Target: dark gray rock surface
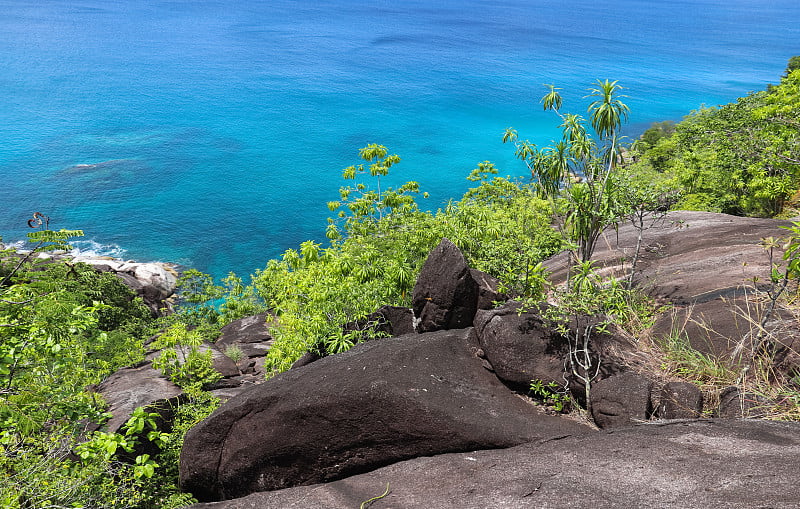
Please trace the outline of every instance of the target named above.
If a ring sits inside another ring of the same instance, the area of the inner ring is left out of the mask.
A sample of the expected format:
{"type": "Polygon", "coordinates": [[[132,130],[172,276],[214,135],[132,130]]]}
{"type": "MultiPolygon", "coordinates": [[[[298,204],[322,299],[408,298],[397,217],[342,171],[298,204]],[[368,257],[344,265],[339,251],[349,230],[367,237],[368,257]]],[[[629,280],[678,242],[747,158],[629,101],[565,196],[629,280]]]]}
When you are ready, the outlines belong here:
{"type": "Polygon", "coordinates": [[[661,419],[672,419],[699,418],[703,410],[703,405],[704,401],[702,393],[697,385],[687,382],[668,382],[661,390],[658,407],[656,410],[656,416],[661,419]]]}
{"type": "Polygon", "coordinates": [[[116,432],[126,423],[136,408],[151,406],[158,403],[173,400],[183,394],[181,389],[163,376],[151,366],[149,361],[136,367],[122,368],[111,375],[98,385],[96,390],[108,404],[108,411],[113,415],[106,425],[109,432],[116,432]]]}
{"type": "Polygon", "coordinates": [[[363,343],[344,353],[327,357],[280,375],[233,398],[188,432],[181,452],[181,487],[204,501],[234,498],[254,492],[329,481],[375,469],[397,461],[449,452],[508,447],[526,442],[591,431],[588,427],[562,417],[549,416],[534,405],[509,391],[493,374],[484,369],[476,353],[478,346],[470,341],[472,329],[408,335],[363,343]]]}
{"type": "Polygon", "coordinates": [[[262,313],[242,318],[234,321],[224,326],[220,331],[221,335],[217,340],[215,344],[222,348],[227,345],[236,344],[265,343],[271,344],[273,339],[269,331],[266,321],[269,315],[268,313],[262,313]]]}
{"type": "Polygon", "coordinates": [[[479,310],[476,314],[474,322],[477,336],[485,357],[501,380],[514,384],[528,385],[533,380],[540,380],[545,383],[554,382],[562,386],[565,381],[565,360],[568,354],[568,346],[562,337],[552,332],[536,312],[519,313],[519,305],[511,302],[498,309],[486,310],[479,310]]]}
{"type": "Polygon", "coordinates": [[[719,397],[719,407],[716,413],[716,417],[728,419],[736,419],[744,417],[754,417],[752,418],[764,417],[771,402],[767,398],[755,393],[743,391],[737,386],[730,386],[722,391],[719,397]]]}
{"type": "Polygon", "coordinates": [[[593,384],[591,388],[592,415],[596,424],[601,428],[628,426],[638,421],[643,421],[649,419],[652,413],[651,392],[653,383],[643,376],[635,373],[623,373],[599,381],[593,384]]]}
{"type": "MultiPolygon", "coordinates": [[[[658,301],[673,304],[675,308],[660,316],[654,328],[654,337],[667,337],[673,330],[684,331],[692,347],[704,353],[727,355],[754,329],[752,321],[758,322],[761,316],[758,307],[744,302],[745,286],[751,287],[756,277],[762,286],[769,280],[770,266],[767,253],[761,246],[761,239],[767,237],[785,237],[788,232],[780,227],[791,225],[790,221],[741,217],[709,212],[673,211],[645,232],[634,279],[636,285],[658,301]]],[[[638,231],[626,222],[617,231],[609,230],[601,235],[593,258],[602,273],[617,277],[627,277],[635,249],[638,231]]],[[[566,255],[562,254],[544,262],[556,282],[564,281],[566,273],[566,255]]],[[[797,331],[800,327],[796,318],[782,328],[797,331]]]]}
{"type": "Polygon", "coordinates": [[[416,327],[417,332],[430,332],[438,330],[459,329],[471,326],[477,309],[478,297],[478,285],[473,278],[462,252],[449,239],[443,239],[438,246],[430,252],[421,270],[413,290],[412,307],[417,322],[416,327]]]}
{"type": "Polygon", "coordinates": [[[800,424],[750,420],[693,421],[668,421],[526,444],[509,449],[450,454],[415,459],[394,464],[371,472],[329,483],[254,494],[245,498],[218,503],[194,505],[194,509],[322,509],[359,508],[361,503],[384,492],[388,483],[391,493],[369,506],[373,509],[466,509],[575,508],[598,509],[636,508],[765,508],[784,509],[800,507],[800,495],[796,480],[800,465],[800,424]]]}
{"type": "MultiPolygon", "coordinates": [[[[769,276],[769,262],[765,252],[760,245],[761,238],[770,236],[781,237],[787,233],[781,226],[791,225],[789,221],[741,217],[709,212],[673,211],[655,226],[644,233],[643,243],[634,279],[639,287],[643,288],[655,297],[679,304],[702,302],[725,296],[756,276],[762,279],[769,276]]],[[[620,260],[634,255],[637,232],[629,223],[621,225],[618,231],[610,230],[602,234],[593,257],[599,265],[610,271],[618,269],[623,273],[620,260]]],[[[566,255],[559,255],[544,264],[552,270],[554,281],[564,280],[566,255]]]]}
{"type": "Polygon", "coordinates": [[[223,379],[213,385],[211,392],[225,400],[240,392],[246,387],[263,382],[265,376],[263,367],[265,358],[274,341],[270,333],[267,321],[271,317],[269,313],[261,313],[256,315],[245,317],[229,323],[220,330],[220,335],[213,344],[204,344],[202,350],[211,350],[215,369],[223,375],[223,379]]]}
{"type": "Polygon", "coordinates": [[[495,302],[500,302],[508,300],[508,296],[499,290],[501,284],[500,280],[477,269],[470,269],[471,274],[478,286],[478,294],[477,309],[493,309],[495,306],[495,302]]]}

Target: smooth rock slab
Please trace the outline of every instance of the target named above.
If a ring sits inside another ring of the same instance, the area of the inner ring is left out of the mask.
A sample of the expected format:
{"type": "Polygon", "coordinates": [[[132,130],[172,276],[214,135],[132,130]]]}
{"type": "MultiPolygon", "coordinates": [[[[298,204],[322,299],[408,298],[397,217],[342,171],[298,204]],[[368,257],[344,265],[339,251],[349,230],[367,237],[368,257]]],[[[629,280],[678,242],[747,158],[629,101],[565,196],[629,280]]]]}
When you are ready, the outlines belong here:
{"type": "Polygon", "coordinates": [[[575,508],[598,509],[636,508],[797,508],[800,504],[796,473],[800,470],[800,424],[749,420],[723,421],[668,421],[523,445],[509,449],[450,454],[415,459],[388,466],[375,471],[330,483],[256,494],[237,500],[192,506],[196,509],[273,509],[306,508],[325,509],[358,508],[362,502],[381,494],[389,483],[390,494],[369,506],[375,509],[466,509],[575,508]]]}
{"type": "Polygon", "coordinates": [[[231,399],[187,433],[180,460],[181,487],[203,501],[237,498],[255,492],[336,480],[410,458],[460,451],[509,447],[530,441],[589,432],[589,428],[562,417],[545,415],[540,409],[509,391],[493,374],[484,369],[476,353],[477,345],[469,341],[471,329],[407,335],[359,344],[348,352],[324,358],[308,365],[288,371],[231,399]]]}
{"type": "Polygon", "coordinates": [[[128,420],[136,408],[152,406],[160,402],[172,401],[184,394],[180,388],[164,377],[147,362],[135,367],[123,368],[115,372],[98,385],[97,392],[102,395],[109,407],[108,411],[113,415],[106,425],[109,432],[117,432],[128,420]]]}
{"type": "MultiPolygon", "coordinates": [[[[760,246],[763,237],[786,237],[787,231],[782,226],[790,226],[791,222],[782,220],[740,217],[717,213],[693,211],[671,211],[652,228],[644,232],[642,246],[633,280],[636,286],[659,302],[673,303],[676,307],[658,319],[653,331],[655,339],[668,337],[673,331],[685,333],[692,347],[704,353],[727,357],[738,342],[753,331],[753,319],[757,324],[761,316],[755,312],[749,320],[747,316],[756,306],[752,303],[746,305],[744,287],[752,287],[755,277],[763,289],[768,281],[771,269],[766,251],[760,246]]],[[[593,258],[599,272],[609,277],[628,278],[637,240],[637,232],[629,222],[616,229],[609,229],[600,236],[593,258]]],[[[559,284],[565,280],[567,271],[567,255],[562,253],[543,263],[551,272],[551,280],[559,284]]],[[[799,327],[797,319],[792,319],[783,328],[796,331],[799,327]]],[[[775,255],[778,260],[782,254],[779,250],[775,255]]]]}
{"type": "Polygon", "coordinates": [[[261,313],[256,315],[245,317],[234,321],[224,326],[220,331],[221,334],[215,343],[222,347],[235,344],[267,343],[271,345],[273,339],[266,323],[269,313],[261,313]]]}

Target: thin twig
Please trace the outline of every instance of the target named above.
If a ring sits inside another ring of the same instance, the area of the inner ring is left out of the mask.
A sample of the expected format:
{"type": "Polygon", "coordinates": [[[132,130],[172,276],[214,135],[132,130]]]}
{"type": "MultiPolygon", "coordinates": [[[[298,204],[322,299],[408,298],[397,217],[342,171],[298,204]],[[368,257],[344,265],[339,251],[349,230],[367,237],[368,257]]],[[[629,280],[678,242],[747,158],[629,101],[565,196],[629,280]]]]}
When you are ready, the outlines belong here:
{"type": "Polygon", "coordinates": [[[373,502],[383,498],[387,496],[390,492],[389,482],[388,484],[387,482],[386,490],[380,495],[369,499],[361,503],[360,508],[361,509],[366,509],[373,502]]]}

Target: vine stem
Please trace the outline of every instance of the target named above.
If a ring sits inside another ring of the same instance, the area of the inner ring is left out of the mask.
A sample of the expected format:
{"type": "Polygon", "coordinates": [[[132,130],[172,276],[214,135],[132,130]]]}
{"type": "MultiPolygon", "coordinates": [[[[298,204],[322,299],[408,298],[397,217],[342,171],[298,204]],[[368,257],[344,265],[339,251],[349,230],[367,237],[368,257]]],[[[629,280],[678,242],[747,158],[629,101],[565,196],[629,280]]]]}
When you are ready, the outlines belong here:
{"type": "Polygon", "coordinates": [[[389,483],[387,483],[386,490],[380,495],[369,499],[361,503],[360,508],[361,509],[366,509],[373,502],[383,498],[387,496],[390,492],[390,488],[389,483]]]}

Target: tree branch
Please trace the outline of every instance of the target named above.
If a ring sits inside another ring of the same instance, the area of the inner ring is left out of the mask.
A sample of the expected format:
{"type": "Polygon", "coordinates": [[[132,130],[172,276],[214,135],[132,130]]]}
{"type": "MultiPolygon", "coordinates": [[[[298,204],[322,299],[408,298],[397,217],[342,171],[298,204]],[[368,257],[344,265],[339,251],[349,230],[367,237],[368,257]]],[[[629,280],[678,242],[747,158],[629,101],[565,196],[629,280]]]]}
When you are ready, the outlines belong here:
{"type": "Polygon", "coordinates": [[[13,301],[2,299],[0,299],[0,302],[2,302],[13,305],[23,305],[31,302],[35,299],[33,298],[23,301],[13,301]]]}

